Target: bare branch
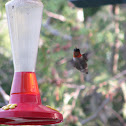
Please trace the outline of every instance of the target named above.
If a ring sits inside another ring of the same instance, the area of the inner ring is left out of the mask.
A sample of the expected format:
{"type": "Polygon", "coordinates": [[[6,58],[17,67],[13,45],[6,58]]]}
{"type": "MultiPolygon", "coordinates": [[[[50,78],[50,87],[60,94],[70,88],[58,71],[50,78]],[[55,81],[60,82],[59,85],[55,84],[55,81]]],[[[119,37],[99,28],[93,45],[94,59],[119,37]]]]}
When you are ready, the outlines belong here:
{"type": "Polygon", "coordinates": [[[10,96],[5,92],[1,86],[0,87],[0,93],[2,96],[6,104],[8,104],[8,103],[10,96]]]}
{"type": "Polygon", "coordinates": [[[69,88],[73,88],[80,89],[85,89],[85,86],[83,85],[80,86],[75,84],[69,84],[65,83],[62,85],[64,85],[69,88]]]}
{"type": "Polygon", "coordinates": [[[102,109],[103,109],[105,105],[109,103],[110,99],[108,98],[104,100],[97,110],[93,115],[86,119],[81,121],[81,124],[85,124],[92,120],[94,120],[96,117],[97,119],[97,117],[102,109]]]}
{"type": "Polygon", "coordinates": [[[124,120],[123,119],[116,111],[111,108],[107,106],[105,106],[105,110],[106,108],[107,110],[112,112],[114,115],[114,117],[115,115],[122,124],[124,126],[126,125],[124,120]]]}
{"type": "Polygon", "coordinates": [[[58,30],[53,28],[49,25],[45,24],[42,24],[44,28],[45,28],[52,34],[56,36],[59,36],[66,40],[72,40],[72,37],[70,35],[64,34],[59,31],[58,30]]]}
{"type": "Polygon", "coordinates": [[[67,20],[66,19],[63,15],[56,14],[52,12],[46,11],[45,12],[49,17],[57,19],[63,22],[67,20]]]}

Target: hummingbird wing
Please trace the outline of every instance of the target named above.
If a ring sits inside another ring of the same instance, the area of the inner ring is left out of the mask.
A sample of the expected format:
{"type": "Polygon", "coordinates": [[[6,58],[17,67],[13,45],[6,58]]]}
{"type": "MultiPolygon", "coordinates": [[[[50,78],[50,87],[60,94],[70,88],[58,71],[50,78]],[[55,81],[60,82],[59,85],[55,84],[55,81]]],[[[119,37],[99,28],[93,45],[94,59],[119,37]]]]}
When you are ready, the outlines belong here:
{"type": "Polygon", "coordinates": [[[80,70],[81,65],[79,61],[79,60],[75,62],[72,58],[70,61],[70,62],[72,65],[74,67],[79,70],[80,70]]]}
{"type": "Polygon", "coordinates": [[[83,55],[82,53],[83,58],[87,63],[88,59],[88,53],[84,53],[83,55]]]}
{"type": "Polygon", "coordinates": [[[75,68],[83,73],[85,73],[85,69],[87,69],[87,64],[84,58],[77,58],[75,62],[73,59],[69,60],[69,61],[74,68],[75,66],[75,68]]]}

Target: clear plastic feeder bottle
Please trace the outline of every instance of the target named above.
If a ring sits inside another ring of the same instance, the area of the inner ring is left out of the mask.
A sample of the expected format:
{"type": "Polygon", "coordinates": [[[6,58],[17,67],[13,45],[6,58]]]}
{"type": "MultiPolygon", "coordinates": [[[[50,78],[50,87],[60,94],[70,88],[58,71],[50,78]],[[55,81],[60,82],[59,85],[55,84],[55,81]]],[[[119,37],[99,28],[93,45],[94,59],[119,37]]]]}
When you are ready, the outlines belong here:
{"type": "Polygon", "coordinates": [[[23,72],[25,71],[30,72],[34,72],[35,70],[36,61],[37,55],[38,46],[40,30],[41,26],[42,18],[42,11],[43,7],[42,3],[38,0],[14,0],[12,1],[7,3],[6,5],[6,9],[8,21],[9,30],[11,42],[12,52],[13,56],[14,66],[15,72],[23,72]]]}

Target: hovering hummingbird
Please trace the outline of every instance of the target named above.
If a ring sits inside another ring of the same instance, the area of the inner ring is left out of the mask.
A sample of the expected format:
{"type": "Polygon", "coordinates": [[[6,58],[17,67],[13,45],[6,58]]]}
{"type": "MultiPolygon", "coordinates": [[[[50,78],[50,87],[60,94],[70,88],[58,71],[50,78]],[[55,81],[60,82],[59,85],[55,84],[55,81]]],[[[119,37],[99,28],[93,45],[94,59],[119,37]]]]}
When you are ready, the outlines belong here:
{"type": "Polygon", "coordinates": [[[74,67],[83,73],[89,74],[88,73],[88,63],[87,65],[88,58],[87,57],[88,53],[81,54],[80,51],[80,49],[76,48],[75,48],[73,52],[73,57],[70,61],[73,66],[74,67]]]}

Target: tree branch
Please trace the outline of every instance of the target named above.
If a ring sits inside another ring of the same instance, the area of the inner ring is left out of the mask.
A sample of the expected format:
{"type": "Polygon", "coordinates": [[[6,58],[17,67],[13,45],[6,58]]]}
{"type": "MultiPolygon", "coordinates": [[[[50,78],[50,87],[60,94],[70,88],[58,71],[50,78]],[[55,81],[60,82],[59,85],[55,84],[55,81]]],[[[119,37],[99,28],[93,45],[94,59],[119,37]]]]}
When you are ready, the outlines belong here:
{"type": "Polygon", "coordinates": [[[0,94],[1,94],[3,98],[5,103],[8,104],[8,103],[10,96],[7,94],[6,93],[0,85],[0,94]]]}
{"type": "Polygon", "coordinates": [[[107,109],[107,110],[112,112],[114,115],[115,116],[117,117],[120,122],[121,122],[123,126],[126,126],[125,122],[121,116],[119,116],[121,115],[117,113],[119,112],[117,112],[111,108],[106,106],[105,109],[107,109]]]}
{"type": "Polygon", "coordinates": [[[62,15],[57,14],[47,11],[44,12],[49,16],[49,17],[57,19],[63,22],[66,21],[66,18],[62,15]]]}
{"type": "Polygon", "coordinates": [[[42,24],[44,28],[45,28],[52,34],[56,36],[59,36],[66,40],[72,40],[72,37],[70,35],[64,34],[59,31],[58,30],[53,28],[49,25],[45,24],[42,24]]]}
{"type": "Polygon", "coordinates": [[[93,115],[86,119],[81,121],[81,124],[85,124],[92,120],[94,120],[96,117],[97,119],[97,117],[102,109],[103,109],[105,105],[109,103],[110,99],[108,97],[107,100],[106,98],[98,108],[97,110],[93,115]]]}
{"type": "Polygon", "coordinates": [[[65,83],[62,85],[64,85],[69,88],[73,88],[80,89],[85,89],[85,86],[83,85],[80,86],[75,84],[69,84],[65,83]]]}

